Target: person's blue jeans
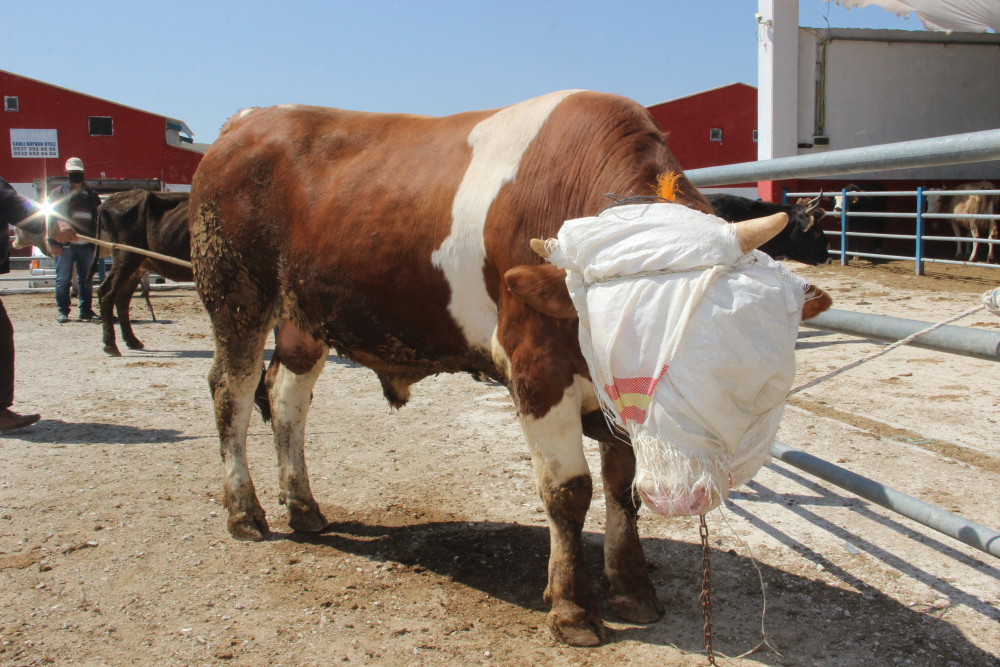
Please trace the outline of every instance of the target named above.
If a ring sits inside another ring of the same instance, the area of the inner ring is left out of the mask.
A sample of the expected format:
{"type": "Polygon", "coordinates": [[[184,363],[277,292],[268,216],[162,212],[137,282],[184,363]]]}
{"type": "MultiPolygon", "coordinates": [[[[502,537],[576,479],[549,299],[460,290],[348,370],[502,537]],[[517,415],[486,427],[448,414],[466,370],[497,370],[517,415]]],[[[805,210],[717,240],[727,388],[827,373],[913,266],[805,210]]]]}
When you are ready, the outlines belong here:
{"type": "Polygon", "coordinates": [[[93,244],[67,244],[62,247],[62,254],[56,261],[56,281],[55,290],[57,307],[60,314],[69,315],[71,305],[70,290],[73,266],[76,266],[79,290],[79,309],[80,317],[85,317],[92,314],[92,282],[86,280],[93,260],[96,248],[93,244]]]}

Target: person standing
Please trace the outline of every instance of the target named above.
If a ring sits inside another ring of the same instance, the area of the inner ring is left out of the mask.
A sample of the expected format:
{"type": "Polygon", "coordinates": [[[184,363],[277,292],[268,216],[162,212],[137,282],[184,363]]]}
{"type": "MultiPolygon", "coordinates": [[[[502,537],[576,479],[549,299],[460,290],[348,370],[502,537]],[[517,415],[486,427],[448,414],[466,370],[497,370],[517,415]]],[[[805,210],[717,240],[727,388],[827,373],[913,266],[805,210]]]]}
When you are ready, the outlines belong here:
{"type": "MultiPolygon", "coordinates": [[[[39,414],[21,415],[11,410],[14,400],[14,347],[13,326],[1,299],[0,301],[0,431],[20,428],[31,424],[41,419],[39,414]]],[[[8,224],[16,224],[30,215],[32,206],[17,194],[13,187],[0,177],[0,274],[9,273],[10,267],[9,259],[10,243],[8,224]]]]}
{"type": "Polygon", "coordinates": [[[69,181],[53,190],[48,197],[56,214],[50,217],[48,224],[48,245],[53,255],[57,258],[55,295],[58,312],[57,323],[68,323],[71,303],[70,298],[70,285],[74,265],[77,271],[79,291],[79,321],[84,322],[99,322],[100,318],[92,309],[93,284],[87,280],[97,246],[78,239],[77,233],[97,237],[97,220],[100,197],[85,183],[83,161],[73,156],[66,163],[66,171],[69,181]]]}

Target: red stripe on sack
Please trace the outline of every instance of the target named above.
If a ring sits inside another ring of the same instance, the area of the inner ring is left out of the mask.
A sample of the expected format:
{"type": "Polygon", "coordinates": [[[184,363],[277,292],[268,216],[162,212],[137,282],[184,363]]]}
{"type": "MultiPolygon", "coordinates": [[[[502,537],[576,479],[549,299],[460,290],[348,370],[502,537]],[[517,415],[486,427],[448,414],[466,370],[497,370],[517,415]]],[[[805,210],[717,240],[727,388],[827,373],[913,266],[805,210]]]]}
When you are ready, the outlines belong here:
{"type": "Polygon", "coordinates": [[[613,385],[605,385],[604,389],[611,399],[616,401],[624,394],[642,394],[646,396],[651,396],[655,388],[656,384],[666,372],[668,366],[664,365],[659,374],[655,377],[615,378],[613,385]]]}
{"type": "Polygon", "coordinates": [[[622,414],[623,419],[627,421],[630,420],[636,422],[640,422],[644,421],[646,411],[633,406],[626,406],[623,411],[622,414]]]}

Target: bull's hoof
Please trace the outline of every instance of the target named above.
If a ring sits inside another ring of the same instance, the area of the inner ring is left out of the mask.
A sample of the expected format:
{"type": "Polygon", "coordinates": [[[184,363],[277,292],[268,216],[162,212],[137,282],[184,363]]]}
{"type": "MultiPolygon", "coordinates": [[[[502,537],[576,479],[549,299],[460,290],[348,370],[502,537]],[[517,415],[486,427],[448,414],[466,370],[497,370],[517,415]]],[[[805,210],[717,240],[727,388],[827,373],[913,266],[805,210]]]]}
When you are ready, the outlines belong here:
{"type": "Polygon", "coordinates": [[[136,339],[133,339],[124,341],[129,349],[144,349],[144,344],[140,340],[136,339]]]}
{"type": "Polygon", "coordinates": [[[295,501],[288,502],[289,515],[288,524],[295,532],[319,532],[325,529],[329,524],[320,510],[318,504],[313,500],[311,504],[307,504],[295,501]]]}
{"type": "Polygon", "coordinates": [[[233,538],[243,541],[262,541],[267,539],[270,533],[263,509],[258,508],[250,512],[242,512],[231,514],[228,520],[228,531],[233,538]]]}
{"type": "Polygon", "coordinates": [[[615,614],[624,620],[636,623],[652,623],[658,621],[666,611],[653,592],[651,595],[631,594],[613,595],[609,596],[608,601],[615,614]]]}
{"type": "Polygon", "coordinates": [[[104,348],[104,352],[110,356],[115,357],[121,357],[122,355],[117,346],[113,344],[111,345],[106,345],[104,348]]]}
{"type": "Polygon", "coordinates": [[[556,640],[567,645],[585,647],[596,646],[603,642],[607,636],[606,628],[597,613],[588,613],[572,602],[566,601],[553,608],[548,617],[550,631],[556,640]]]}

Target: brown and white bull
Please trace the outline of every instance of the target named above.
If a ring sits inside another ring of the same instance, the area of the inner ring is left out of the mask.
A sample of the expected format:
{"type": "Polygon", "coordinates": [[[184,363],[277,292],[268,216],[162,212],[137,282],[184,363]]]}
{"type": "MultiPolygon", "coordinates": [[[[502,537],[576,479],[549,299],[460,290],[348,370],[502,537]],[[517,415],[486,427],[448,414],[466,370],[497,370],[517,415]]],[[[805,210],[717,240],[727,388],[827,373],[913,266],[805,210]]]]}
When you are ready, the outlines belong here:
{"type": "MultiPolygon", "coordinates": [[[[191,187],[190,224],[195,281],[213,323],[216,351],[209,377],[225,469],[224,490],[229,532],[238,539],[261,540],[269,531],[247,464],[245,440],[266,339],[273,325],[280,327],[267,380],[280,475],[280,502],[288,506],[289,524],[296,531],[322,531],[328,524],[312,495],[302,446],[311,392],[331,348],[377,372],[386,399],[397,409],[407,402],[412,384],[436,372],[465,372],[489,376],[509,387],[533,461],[538,489],[550,520],[551,550],[545,599],[551,603],[549,626],[559,640],[576,645],[596,645],[606,636],[597,601],[581,562],[581,532],[592,495],[592,479],[583,451],[583,434],[599,440],[607,508],[604,573],[610,585],[610,605],[619,616],[634,622],[653,622],[664,612],[649,577],[635,524],[640,499],[633,485],[636,463],[632,448],[609,433],[579,347],[576,318],[561,271],[542,262],[529,246],[529,239],[554,237],[564,220],[596,214],[607,202],[604,193],[652,195],[659,175],[681,172],[657,124],[641,105],[615,95],[563,90],[498,110],[469,112],[443,118],[355,112],[300,105],[245,110],[229,120],[201,162],[191,187]]],[[[675,201],[710,215],[712,208],[685,177],[678,176],[671,195],[675,201]]],[[[742,228],[754,234],[753,220],[742,228]]],[[[811,308],[830,301],[808,301],[811,308]]]]}

